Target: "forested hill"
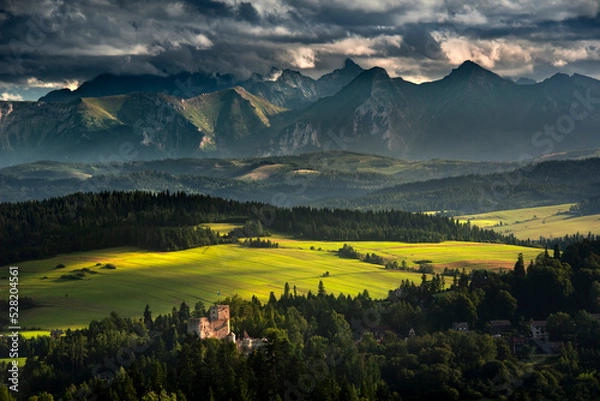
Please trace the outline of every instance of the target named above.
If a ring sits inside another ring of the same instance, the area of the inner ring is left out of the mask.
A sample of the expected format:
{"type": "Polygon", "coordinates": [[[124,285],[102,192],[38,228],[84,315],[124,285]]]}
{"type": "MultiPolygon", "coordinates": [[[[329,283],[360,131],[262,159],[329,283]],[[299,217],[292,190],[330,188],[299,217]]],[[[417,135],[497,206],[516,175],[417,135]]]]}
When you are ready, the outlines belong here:
{"type": "Polygon", "coordinates": [[[583,160],[552,161],[531,165],[527,165],[513,171],[482,175],[469,175],[409,183],[383,189],[358,198],[335,199],[318,202],[318,206],[345,208],[368,208],[376,210],[397,209],[412,211],[433,210],[443,210],[452,211],[456,215],[476,213],[578,202],[600,196],[600,158],[591,158],[583,160]]]}
{"type": "Polygon", "coordinates": [[[434,242],[446,240],[490,241],[516,243],[514,238],[462,224],[450,218],[398,211],[380,212],[367,212],[343,210],[316,209],[301,207],[286,209],[254,202],[244,203],[201,195],[138,192],[104,192],[100,193],[79,193],[60,198],[11,204],[0,204],[0,265],[25,260],[46,257],[59,253],[90,250],[118,246],[136,246],[152,250],[171,251],[218,243],[229,240],[206,228],[198,228],[199,224],[222,221],[258,222],[267,230],[274,230],[293,235],[299,238],[330,240],[392,240],[410,242],[434,242]]]}

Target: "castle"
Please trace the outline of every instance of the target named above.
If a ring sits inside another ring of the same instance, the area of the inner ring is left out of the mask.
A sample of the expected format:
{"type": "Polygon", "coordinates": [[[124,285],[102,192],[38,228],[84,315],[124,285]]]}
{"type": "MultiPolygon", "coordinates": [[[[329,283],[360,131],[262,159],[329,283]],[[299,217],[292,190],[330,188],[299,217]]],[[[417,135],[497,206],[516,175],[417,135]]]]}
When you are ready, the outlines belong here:
{"type": "Polygon", "coordinates": [[[259,339],[252,338],[244,331],[242,338],[237,341],[235,335],[230,328],[230,312],[229,305],[214,305],[209,308],[209,316],[200,318],[190,318],[188,321],[187,330],[188,334],[197,335],[200,339],[215,338],[221,340],[226,340],[236,344],[238,350],[248,356],[253,350],[261,348],[269,342],[266,338],[259,339]]]}
{"type": "Polygon", "coordinates": [[[200,339],[211,338],[215,338],[220,340],[225,339],[229,339],[235,342],[235,336],[230,329],[230,312],[229,305],[214,305],[209,308],[209,316],[200,318],[192,318],[188,320],[188,326],[187,330],[188,334],[193,334],[199,336],[200,339]]]}

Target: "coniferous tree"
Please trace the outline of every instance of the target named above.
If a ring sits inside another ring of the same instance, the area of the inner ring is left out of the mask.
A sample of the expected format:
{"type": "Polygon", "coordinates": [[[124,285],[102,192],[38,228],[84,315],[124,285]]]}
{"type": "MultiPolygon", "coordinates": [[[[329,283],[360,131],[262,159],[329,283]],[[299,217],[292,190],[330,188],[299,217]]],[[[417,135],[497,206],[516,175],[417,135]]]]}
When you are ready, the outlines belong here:
{"type": "Polygon", "coordinates": [[[554,246],[553,253],[553,258],[556,259],[560,259],[561,254],[560,253],[560,249],[558,244],[557,242],[554,246]]]}
{"type": "Polygon", "coordinates": [[[144,322],[144,323],[149,330],[150,328],[151,330],[153,321],[152,320],[152,314],[150,310],[149,304],[146,304],[146,306],[143,314],[144,322]]]}
{"type": "Polygon", "coordinates": [[[318,296],[323,297],[327,294],[326,293],[325,287],[323,283],[323,281],[319,281],[318,290],[318,296]]]}
{"type": "Polygon", "coordinates": [[[514,273],[517,278],[524,278],[526,273],[525,271],[525,267],[523,255],[522,253],[519,253],[517,262],[515,264],[514,269],[514,273]]]}

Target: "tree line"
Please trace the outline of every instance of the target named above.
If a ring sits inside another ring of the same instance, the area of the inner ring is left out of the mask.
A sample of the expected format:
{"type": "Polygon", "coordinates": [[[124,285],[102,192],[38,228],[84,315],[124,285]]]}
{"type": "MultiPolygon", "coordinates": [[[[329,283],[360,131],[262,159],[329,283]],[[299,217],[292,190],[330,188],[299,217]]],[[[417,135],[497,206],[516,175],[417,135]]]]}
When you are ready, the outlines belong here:
{"type": "Polygon", "coordinates": [[[320,209],[301,207],[287,209],[254,202],[244,203],[201,195],[191,195],[181,192],[172,193],[124,192],[81,193],[40,201],[0,204],[0,243],[4,244],[0,251],[0,265],[26,260],[53,256],[54,254],[121,246],[135,246],[150,250],[171,251],[221,243],[230,239],[200,225],[205,223],[229,221],[239,222],[254,221],[249,229],[255,230],[271,229],[300,238],[323,240],[388,240],[412,242],[455,240],[484,241],[516,243],[514,238],[462,224],[451,218],[396,211],[381,212],[320,209]]]}

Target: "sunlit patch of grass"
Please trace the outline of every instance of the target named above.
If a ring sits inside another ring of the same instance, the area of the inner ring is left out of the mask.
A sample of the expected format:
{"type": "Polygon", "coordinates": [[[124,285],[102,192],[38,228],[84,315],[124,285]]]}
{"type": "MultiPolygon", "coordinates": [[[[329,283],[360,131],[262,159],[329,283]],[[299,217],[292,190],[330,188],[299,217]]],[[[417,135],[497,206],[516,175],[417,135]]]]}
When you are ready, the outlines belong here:
{"type": "MultiPolygon", "coordinates": [[[[248,299],[255,295],[265,302],[272,291],[279,297],[286,282],[301,295],[311,291],[316,292],[319,281],[323,280],[327,292],[355,295],[367,289],[373,298],[383,298],[403,280],[421,282],[421,273],[390,270],[354,259],[339,258],[335,252],[345,242],[313,241],[301,241],[274,235],[269,240],[279,243],[279,248],[249,248],[233,244],[211,246],[175,252],[152,252],[131,248],[117,248],[61,255],[54,258],[20,263],[20,290],[22,295],[33,298],[38,307],[22,312],[19,323],[26,327],[40,327],[45,329],[82,327],[92,320],[108,316],[113,310],[124,316],[139,318],[148,303],[154,315],[170,313],[172,307],[185,301],[191,306],[198,301],[210,304],[222,298],[236,294],[248,299]],[[79,280],[60,280],[60,276],[81,269],[89,269],[97,273],[87,275],[79,280]],[[117,269],[102,269],[108,263],[113,264],[117,269]],[[56,269],[57,264],[64,264],[66,268],[56,269]]],[[[524,253],[526,260],[535,257],[540,249],[527,248],[497,244],[450,242],[435,244],[409,244],[397,242],[347,242],[361,253],[375,253],[389,260],[406,261],[410,267],[418,267],[413,261],[429,259],[439,271],[444,267],[493,268],[503,267],[512,268],[519,252],[524,253]]],[[[223,232],[234,226],[218,226],[223,232]]]]}
{"type": "Polygon", "coordinates": [[[573,204],[556,205],[532,208],[498,211],[481,214],[461,216],[457,218],[462,222],[470,221],[472,225],[476,225],[482,228],[491,228],[500,233],[506,235],[513,234],[516,238],[537,240],[541,237],[550,238],[558,238],[579,233],[585,235],[590,232],[596,234],[600,234],[600,215],[579,216],[575,213],[571,213],[570,209],[573,204]]]}

